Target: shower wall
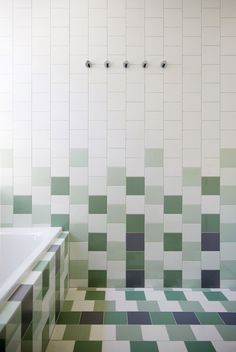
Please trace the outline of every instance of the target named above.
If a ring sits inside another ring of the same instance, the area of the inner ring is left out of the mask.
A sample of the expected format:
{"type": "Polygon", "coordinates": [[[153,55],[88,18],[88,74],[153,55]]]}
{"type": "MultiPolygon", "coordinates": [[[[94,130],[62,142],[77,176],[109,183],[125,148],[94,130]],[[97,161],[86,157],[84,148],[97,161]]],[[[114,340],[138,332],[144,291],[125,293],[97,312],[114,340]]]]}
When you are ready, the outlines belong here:
{"type": "Polygon", "coordinates": [[[64,230],[70,230],[70,287],[96,286],[101,287],[234,287],[236,283],[236,2],[231,0],[0,0],[0,134],[1,226],[63,226],[64,230]],[[91,60],[93,66],[89,69],[84,66],[87,59],[91,60]],[[122,67],[123,60],[129,60],[130,66],[126,69],[122,67]],[[104,62],[109,58],[112,67],[104,68],[104,62]],[[167,67],[162,69],[159,62],[167,59],[167,67]],[[148,60],[148,67],[143,69],[142,60],[148,60]]]}

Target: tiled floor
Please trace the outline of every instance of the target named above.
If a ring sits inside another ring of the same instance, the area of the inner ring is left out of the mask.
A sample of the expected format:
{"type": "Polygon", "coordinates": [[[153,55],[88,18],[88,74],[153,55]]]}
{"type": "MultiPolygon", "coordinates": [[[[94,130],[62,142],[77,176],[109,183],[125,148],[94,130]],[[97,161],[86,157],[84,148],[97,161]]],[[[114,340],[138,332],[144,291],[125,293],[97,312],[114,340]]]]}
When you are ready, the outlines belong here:
{"type": "Polygon", "coordinates": [[[69,289],[63,309],[60,315],[48,346],[47,352],[159,352],[183,352],[214,352],[236,352],[236,291],[226,290],[206,290],[202,291],[188,289],[184,290],[126,289],[95,289],[85,290],[69,289]]]}

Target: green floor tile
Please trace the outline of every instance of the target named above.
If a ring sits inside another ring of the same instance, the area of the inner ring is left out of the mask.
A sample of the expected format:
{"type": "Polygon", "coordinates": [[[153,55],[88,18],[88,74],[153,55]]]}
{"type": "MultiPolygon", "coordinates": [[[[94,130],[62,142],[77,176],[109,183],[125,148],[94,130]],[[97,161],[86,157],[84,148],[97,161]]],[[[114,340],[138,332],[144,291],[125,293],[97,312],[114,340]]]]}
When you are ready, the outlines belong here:
{"type": "Polygon", "coordinates": [[[116,328],[116,336],[117,340],[121,340],[125,341],[126,340],[131,341],[129,340],[138,341],[142,341],[142,336],[141,327],[138,325],[117,325],[116,328]]]}
{"type": "Polygon", "coordinates": [[[179,303],[183,311],[188,312],[203,312],[205,311],[199,302],[195,301],[180,301],[179,303]]]}
{"type": "Polygon", "coordinates": [[[175,319],[174,318],[172,313],[170,312],[150,312],[151,320],[153,325],[175,325],[176,323],[175,319]]]}
{"type": "Polygon", "coordinates": [[[105,291],[87,291],[85,296],[85,300],[104,300],[105,298],[105,291]]]}
{"type": "Polygon", "coordinates": [[[197,352],[201,351],[208,352],[216,352],[215,348],[214,347],[210,341],[186,341],[185,344],[188,351],[189,352],[197,352]]]}
{"type": "Polygon", "coordinates": [[[65,331],[63,336],[63,340],[78,340],[79,332],[80,329],[80,325],[75,324],[73,325],[69,324],[67,325],[66,326],[65,331]]]}
{"type": "Polygon", "coordinates": [[[216,328],[220,334],[222,336],[223,340],[228,341],[235,341],[236,337],[235,338],[236,332],[235,326],[231,325],[216,325],[216,328]]]}
{"type": "Polygon", "coordinates": [[[106,301],[105,304],[104,311],[107,312],[114,312],[116,309],[116,302],[114,301],[106,301]]]}
{"type": "Polygon", "coordinates": [[[62,312],[69,312],[73,309],[72,308],[74,301],[64,301],[63,305],[61,309],[62,312]]]}
{"type": "Polygon", "coordinates": [[[73,352],[102,352],[102,341],[76,341],[75,343],[74,350],[73,352]]]}
{"type": "Polygon", "coordinates": [[[195,341],[196,339],[190,326],[186,325],[182,326],[178,325],[167,325],[166,328],[171,342],[172,341],[195,341]]]}
{"type": "Polygon", "coordinates": [[[80,319],[80,315],[82,315],[78,312],[61,312],[58,318],[57,323],[58,324],[78,324],[80,319]]]}
{"type": "Polygon", "coordinates": [[[220,324],[224,325],[224,323],[222,319],[221,318],[218,313],[212,312],[197,312],[195,313],[197,317],[201,324],[212,325],[216,325],[220,324]]]}
{"type": "Polygon", "coordinates": [[[183,292],[175,291],[165,291],[165,295],[167,299],[167,300],[174,301],[172,300],[177,301],[184,301],[182,300],[186,301],[186,298],[183,292]]]}
{"type": "Polygon", "coordinates": [[[144,292],[140,291],[141,292],[137,291],[127,291],[126,294],[126,300],[145,300],[146,298],[144,292]]]}
{"type": "Polygon", "coordinates": [[[234,301],[222,301],[221,304],[223,305],[227,312],[236,312],[236,302],[234,301]]]}
{"type": "Polygon", "coordinates": [[[212,292],[208,291],[210,292],[204,292],[204,294],[210,302],[211,301],[227,301],[227,299],[222,292],[212,292]]]}
{"type": "Polygon", "coordinates": [[[77,340],[86,341],[88,341],[90,337],[90,334],[91,326],[87,324],[80,324],[79,327],[78,335],[77,340]]]}
{"type": "Polygon", "coordinates": [[[126,324],[128,323],[127,316],[126,312],[105,312],[104,321],[105,324],[113,324],[117,325],[122,324],[126,324]]]}
{"type": "Polygon", "coordinates": [[[94,309],[92,310],[97,311],[104,311],[106,306],[106,301],[100,300],[96,301],[94,303],[94,309]]]}
{"type": "Polygon", "coordinates": [[[154,341],[131,341],[130,344],[130,352],[158,352],[158,348],[156,342],[154,341]]]}
{"type": "Polygon", "coordinates": [[[138,311],[151,312],[159,312],[160,310],[157,302],[155,301],[137,301],[137,303],[138,311]]]}

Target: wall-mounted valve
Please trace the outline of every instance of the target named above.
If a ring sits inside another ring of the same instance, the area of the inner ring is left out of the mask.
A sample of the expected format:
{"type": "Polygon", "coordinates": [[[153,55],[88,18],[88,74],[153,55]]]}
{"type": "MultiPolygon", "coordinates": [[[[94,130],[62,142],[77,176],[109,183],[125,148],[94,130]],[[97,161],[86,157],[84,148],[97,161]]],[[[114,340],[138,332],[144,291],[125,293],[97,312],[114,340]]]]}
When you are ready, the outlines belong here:
{"type": "Polygon", "coordinates": [[[143,68],[147,68],[148,66],[148,62],[147,61],[143,61],[142,66],[143,68]]]}
{"type": "Polygon", "coordinates": [[[91,68],[92,66],[92,64],[90,60],[88,60],[85,62],[85,66],[88,68],[91,68]]]}
{"type": "Polygon", "coordinates": [[[110,68],[111,66],[111,62],[108,60],[107,59],[104,63],[104,65],[106,68],[110,68]]]}
{"type": "Polygon", "coordinates": [[[160,62],[162,63],[160,65],[162,69],[163,67],[163,69],[167,67],[167,62],[168,61],[164,60],[160,62]]]}
{"type": "Polygon", "coordinates": [[[129,62],[127,60],[123,62],[123,66],[124,68],[128,68],[129,66],[129,62]]]}

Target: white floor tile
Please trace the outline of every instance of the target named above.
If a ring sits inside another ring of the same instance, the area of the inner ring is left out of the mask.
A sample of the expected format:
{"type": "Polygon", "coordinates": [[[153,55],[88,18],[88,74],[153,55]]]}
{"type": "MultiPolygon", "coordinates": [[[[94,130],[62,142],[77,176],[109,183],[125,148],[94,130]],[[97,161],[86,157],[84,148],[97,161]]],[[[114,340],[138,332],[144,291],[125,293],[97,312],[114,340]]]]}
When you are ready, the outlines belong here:
{"type": "Polygon", "coordinates": [[[208,340],[222,341],[222,338],[215,326],[209,325],[191,325],[191,328],[196,338],[196,340],[201,341],[210,341],[208,340]]]}
{"type": "Polygon", "coordinates": [[[91,325],[90,336],[90,340],[93,340],[97,341],[102,340],[109,340],[113,341],[116,340],[116,325],[91,325]]]}
{"type": "Polygon", "coordinates": [[[169,336],[168,334],[165,326],[149,325],[142,325],[141,328],[144,342],[145,341],[156,341],[154,340],[163,341],[169,341],[169,336]]]}
{"type": "Polygon", "coordinates": [[[130,352],[130,345],[129,341],[104,341],[103,344],[102,348],[102,352],[130,352]]]}
{"type": "Polygon", "coordinates": [[[187,349],[184,343],[185,342],[177,341],[165,342],[161,342],[157,341],[158,345],[159,352],[187,352],[187,349]]]}

